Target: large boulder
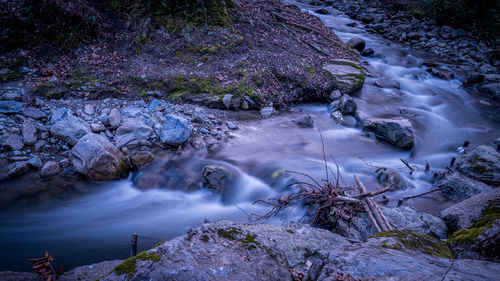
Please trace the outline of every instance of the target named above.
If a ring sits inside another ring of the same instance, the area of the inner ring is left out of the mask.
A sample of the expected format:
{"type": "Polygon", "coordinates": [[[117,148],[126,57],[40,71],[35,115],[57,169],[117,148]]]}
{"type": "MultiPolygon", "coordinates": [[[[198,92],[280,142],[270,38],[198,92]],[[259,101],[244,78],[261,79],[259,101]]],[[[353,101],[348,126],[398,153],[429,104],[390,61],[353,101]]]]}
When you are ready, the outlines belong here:
{"type": "Polygon", "coordinates": [[[80,139],[70,152],[70,158],[73,165],[77,171],[92,180],[96,180],[101,181],[117,179],[125,175],[128,171],[125,157],[121,151],[112,144],[103,136],[91,133],[89,133],[80,139]]]}
{"type": "Polygon", "coordinates": [[[181,117],[173,115],[166,115],[164,121],[160,136],[160,139],[162,143],[170,145],[180,145],[185,143],[189,139],[192,130],[187,120],[181,117]]]}
{"type": "Polygon", "coordinates": [[[219,165],[208,165],[203,168],[202,175],[202,186],[206,189],[218,194],[224,194],[227,188],[232,177],[231,171],[224,167],[219,165]]]}
{"type": "Polygon", "coordinates": [[[496,100],[500,100],[500,83],[488,83],[490,84],[485,84],[478,87],[478,90],[483,93],[489,95],[492,99],[496,100]]]}
{"type": "Polygon", "coordinates": [[[357,36],[355,36],[350,39],[350,40],[347,41],[347,45],[352,48],[360,52],[361,52],[365,49],[366,43],[363,39],[357,36]]]}
{"type": "Polygon", "coordinates": [[[102,281],[135,280],[353,280],[358,277],[367,280],[433,280],[447,273],[449,280],[494,280],[500,273],[500,264],[470,260],[452,260],[450,252],[445,243],[431,237],[404,232],[396,237],[375,237],[364,243],[351,243],[346,239],[329,231],[299,224],[292,224],[283,227],[265,224],[238,224],[226,221],[201,225],[187,234],[163,243],[156,247],[127,260],[117,266],[105,276],[98,278],[102,281]],[[390,239],[394,240],[396,244],[383,243],[390,239]]]}
{"type": "MultiPolygon", "coordinates": [[[[415,233],[433,235],[443,239],[447,237],[447,229],[445,223],[440,219],[429,214],[418,211],[411,207],[403,206],[404,207],[390,208],[381,208],[382,212],[386,217],[389,222],[395,229],[402,230],[409,230],[415,233]]],[[[377,232],[375,227],[366,212],[362,212],[351,219],[351,221],[346,221],[340,218],[334,228],[334,231],[344,236],[361,241],[366,239],[377,232]]]]}
{"type": "Polygon", "coordinates": [[[500,185],[500,153],[496,151],[492,146],[480,145],[464,154],[461,154],[456,161],[456,169],[469,177],[493,186],[497,186],[500,185]]]}
{"type": "Polygon", "coordinates": [[[472,196],[491,189],[492,188],[483,183],[469,178],[462,175],[461,173],[455,172],[455,173],[448,175],[441,179],[435,185],[440,188],[445,188],[440,191],[445,195],[445,196],[455,201],[459,202],[471,197],[472,196]]]}
{"type": "Polygon", "coordinates": [[[64,141],[73,146],[78,142],[80,138],[92,132],[89,124],[82,119],[68,113],[66,113],[64,117],[60,118],[50,129],[50,133],[59,139],[64,141]]]}
{"type": "Polygon", "coordinates": [[[140,141],[146,141],[151,137],[152,133],[152,128],[146,125],[138,119],[127,119],[116,131],[115,142],[118,147],[122,147],[125,146],[130,147],[134,147],[139,145],[140,141]]]}
{"type": "Polygon", "coordinates": [[[460,229],[469,228],[480,218],[484,210],[486,210],[489,206],[495,202],[500,202],[500,188],[496,188],[473,196],[459,203],[453,205],[442,211],[441,210],[440,216],[447,225],[450,231],[453,232],[460,229]]]}
{"type": "Polygon", "coordinates": [[[343,94],[349,94],[357,90],[361,89],[364,83],[365,79],[365,74],[363,69],[361,65],[357,62],[352,61],[348,60],[339,59],[333,60],[323,66],[323,69],[329,73],[333,78],[335,82],[338,89],[343,94]]]}
{"type": "Polygon", "coordinates": [[[371,119],[364,120],[362,128],[363,128],[363,131],[368,132],[374,133],[377,139],[383,140],[403,149],[411,149],[414,145],[414,137],[412,127],[412,125],[409,120],[402,118],[393,118],[389,119],[381,118],[375,118],[371,119]]]}

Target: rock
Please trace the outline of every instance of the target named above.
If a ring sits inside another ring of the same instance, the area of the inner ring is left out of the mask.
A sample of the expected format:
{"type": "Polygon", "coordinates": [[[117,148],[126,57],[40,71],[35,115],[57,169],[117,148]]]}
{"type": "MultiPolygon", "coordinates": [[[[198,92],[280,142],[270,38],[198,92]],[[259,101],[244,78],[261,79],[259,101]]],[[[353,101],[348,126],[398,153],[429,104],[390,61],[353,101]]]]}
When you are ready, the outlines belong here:
{"type": "Polygon", "coordinates": [[[35,125],[35,122],[31,119],[26,119],[23,124],[22,127],[22,136],[23,140],[26,145],[33,145],[37,142],[38,138],[36,134],[37,133],[37,129],[35,125]]]}
{"type": "Polygon", "coordinates": [[[151,110],[156,111],[158,108],[158,110],[163,107],[164,107],[162,102],[156,99],[152,101],[151,101],[149,105],[148,106],[151,110]]]}
{"type": "Polygon", "coordinates": [[[222,100],[222,101],[226,109],[238,109],[241,105],[241,99],[233,96],[234,95],[229,94],[225,94],[222,100]]]}
{"type": "Polygon", "coordinates": [[[327,10],[322,8],[321,9],[317,9],[315,12],[322,15],[328,15],[331,13],[327,10]]]}
{"type": "Polygon", "coordinates": [[[238,128],[238,126],[232,122],[228,121],[226,121],[226,127],[227,125],[228,129],[233,130],[237,130],[238,128]]]}
{"type": "Polygon", "coordinates": [[[328,280],[355,280],[347,278],[351,277],[366,280],[433,280],[442,276],[446,273],[450,280],[494,280],[500,273],[500,264],[467,260],[450,260],[449,248],[442,242],[432,237],[415,235],[408,232],[400,232],[396,238],[394,232],[386,233],[387,237],[375,237],[364,243],[350,243],[344,238],[329,231],[300,224],[293,224],[282,227],[265,224],[238,224],[226,221],[215,222],[201,225],[187,234],[162,243],[158,246],[124,262],[116,267],[108,275],[101,277],[100,281],[137,280],[328,280]],[[401,246],[392,248],[383,241],[395,240],[401,246]],[[294,274],[304,277],[291,279],[294,274]]]}
{"type": "Polygon", "coordinates": [[[0,101],[0,113],[3,114],[16,114],[20,112],[23,105],[23,103],[22,102],[10,101],[0,101]]]}
{"type": "Polygon", "coordinates": [[[26,108],[23,108],[21,111],[22,115],[23,115],[26,117],[32,118],[36,120],[42,119],[46,117],[46,113],[36,108],[30,107],[26,108]]]}
{"type": "Polygon", "coordinates": [[[357,90],[361,89],[365,80],[365,75],[363,69],[359,63],[347,60],[337,59],[338,60],[333,60],[323,66],[324,70],[331,74],[336,84],[337,89],[343,94],[349,94],[357,90]]]}
{"type": "Polygon", "coordinates": [[[496,188],[489,191],[486,191],[471,197],[463,201],[453,205],[442,211],[441,210],[440,216],[447,225],[450,231],[454,232],[460,229],[469,228],[480,218],[484,210],[494,202],[500,202],[500,188],[496,188]]]}
{"type": "MultiPolygon", "coordinates": [[[[391,225],[396,229],[401,230],[407,229],[413,232],[423,234],[434,235],[443,239],[447,237],[447,229],[445,224],[441,219],[426,213],[420,212],[411,207],[405,206],[394,208],[388,208],[382,207],[381,209],[391,225]]],[[[373,235],[377,232],[372,222],[367,213],[363,212],[354,217],[350,222],[340,219],[334,227],[334,231],[339,234],[350,238],[362,241],[373,235]]]]}
{"type": "Polygon", "coordinates": [[[56,122],[50,129],[50,133],[57,138],[64,141],[68,143],[72,146],[76,144],[80,138],[87,134],[91,132],[90,126],[82,119],[75,116],[71,114],[67,114],[67,115],[56,122]]]}
{"type": "Polygon", "coordinates": [[[132,151],[129,156],[130,162],[130,166],[131,168],[136,170],[141,168],[149,164],[155,160],[154,154],[149,151],[132,151]]]}
{"type": "Polygon", "coordinates": [[[128,119],[116,130],[116,134],[115,139],[116,146],[120,148],[125,146],[130,148],[131,147],[138,146],[140,142],[148,140],[151,136],[153,131],[152,128],[146,125],[137,119],[128,119]]]}
{"type": "Polygon", "coordinates": [[[40,281],[40,278],[38,274],[26,272],[22,272],[2,271],[4,272],[0,272],[0,280],[7,281],[40,281]]]}
{"type": "MultiPolygon", "coordinates": [[[[469,229],[463,229],[454,233],[449,237],[448,242],[453,250],[456,254],[456,258],[463,259],[471,259],[486,260],[494,262],[500,261],[500,219],[498,219],[500,215],[497,213],[497,219],[486,220],[477,222],[469,229]]],[[[500,204],[496,206],[499,208],[500,204]]]]}
{"type": "Polygon", "coordinates": [[[339,110],[335,110],[337,111],[333,111],[330,115],[330,119],[331,118],[338,124],[342,123],[344,121],[343,116],[343,115],[339,110]]]}
{"type": "Polygon", "coordinates": [[[271,106],[267,106],[269,107],[265,107],[261,109],[260,110],[260,114],[263,120],[264,119],[271,117],[275,112],[274,108],[271,106]]]}
{"type": "Polygon", "coordinates": [[[339,101],[338,108],[344,115],[355,115],[355,114],[357,110],[357,105],[353,99],[347,95],[343,95],[340,99],[339,101]]]}
{"type": "Polygon", "coordinates": [[[86,104],[84,107],[83,111],[86,115],[93,116],[95,112],[94,106],[90,104],[86,104]]]}
{"type": "Polygon", "coordinates": [[[462,201],[472,196],[491,189],[489,186],[483,183],[469,178],[464,176],[459,173],[455,172],[454,174],[448,175],[442,179],[439,180],[436,185],[439,188],[446,188],[440,191],[447,197],[458,202],[462,201]]]}
{"type": "Polygon", "coordinates": [[[430,68],[426,70],[432,74],[432,75],[441,79],[448,80],[454,79],[455,77],[454,73],[448,70],[442,68],[434,67],[435,68],[430,68]]]}
{"type": "Polygon", "coordinates": [[[313,128],[314,126],[314,122],[311,115],[307,114],[309,115],[303,116],[301,119],[297,120],[292,121],[298,126],[302,128],[313,128]]]}
{"type": "Polygon", "coordinates": [[[485,75],[479,74],[475,73],[477,74],[471,74],[466,80],[465,84],[467,85],[471,85],[480,83],[484,82],[485,75]]]}
{"type": "Polygon", "coordinates": [[[439,34],[442,38],[447,39],[453,39],[457,37],[457,33],[456,32],[452,27],[448,26],[442,26],[439,30],[439,34]]]}
{"type": "Polygon", "coordinates": [[[3,145],[5,148],[12,150],[19,150],[23,148],[24,146],[21,136],[15,134],[11,134],[10,136],[9,134],[3,145]]]}
{"type": "Polygon", "coordinates": [[[342,93],[338,90],[333,91],[330,95],[329,98],[330,103],[331,102],[339,99],[342,97],[342,93]]]}
{"type": "Polygon", "coordinates": [[[206,189],[218,194],[223,195],[225,192],[229,184],[229,182],[232,176],[230,171],[226,168],[222,166],[218,165],[208,165],[203,168],[202,175],[202,186],[206,189]]]}
{"type": "Polygon", "coordinates": [[[111,128],[116,128],[120,126],[122,122],[122,116],[120,112],[117,108],[112,108],[108,115],[108,120],[111,128]]]}
{"type": "Polygon", "coordinates": [[[7,173],[9,177],[17,177],[22,175],[28,172],[29,171],[29,167],[27,162],[23,161],[19,161],[21,162],[15,162],[10,165],[8,169],[8,173],[7,173]]]}
{"type": "Polygon", "coordinates": [[[103,181],[116,179],[127,174],[128,171],[126,163],[126,159],[122,152],[108,141],[105,137],[97,134],[89,133],[80,139],[70,152],[70,159],[76,171],[84,175],[91,180],[103,181]]]}
{"type": "Polygon", "coordinates": [[[108,274],[115,267],[123,261],[119,260],[113,260],[111,261],[106,261],[94,264],[77,267],[67,272],[60,276],[58,280],[63,281],[75,280],[82,281],[88,281],[99,280],[99,278],[108,274]]]}
{"type": "Polygon", "coordinates": [[[192,130],[187,120],[181,117],[173,115],[166,115],[164,121],[160,136],[160,139],[162,143],[170,145],[180,145],[186,142],[189,138],[192,130]]]}
{"type": "Polygon", "coordinates": [[[42,161],[40,157],[36,155],[32,155],[27,162],[29,166],[36,170],[41,169],[43,165],[42,161]]]}
{"type": "Polygon", "coordinates": [[[346,43],[348,46],[360,52],[362,52],[365,48],[366,44],[365,40],[364,40],[357,36],[354,36],[346,43]]]}
{"type": "Polygon", "coordinates": [[[466,153],[462,154],[457,158],[456,165],[456,169],[469,177],[493,186],[498,186],[500,183],[500,153],[496,151],[492,146],[480,145],[466,153]]]}
{"type": "Polygon", "coordinates": [[[57,109],[52,111],[51,119],[50,120],[51,124],[56,124],[57,122],[71,114],[71,112],[66,108],[59,108],[57,109]]]}
{"type": "Polygon", "coordinates": [[[405,190],[409,187],[405,179],[395,170],[387,168],[383,168],[378,172],[377,176],[377,180],[382,186],[391,188],[391,190],[405,190]]]}
{"type": "Polygon", "coordinates": [[[107,130],[106,129],[105,126],[101,123],[92,123],[91,125],[90,123],[90,127],[92,131],[92,132],[97,133],[103,132],[107,130]]]}
{"type": "Polygon", "coordinates": [[[381,80],[377,80],[374,84],[376,87],[385,88],[400,89],[400,84],[398,81],[382,79],[381,80]]]}
{"type": "Polygon", "coordinates": [[[478,89],[480,92],[485,94],[489,96],[493,99],[496,100],[500,100],[500,83],[491,83],[489,84],[485,84],[478,87],[478,89]]]}
{"type": "Polygon", "coordinates": [[[41,170],[41,176],[43,177],[47,177],[54,176],[60,173],[61,170],[60,169],[59,163],[54,161],[47,161],[43,166],[41,170]]]}
{"type": "Polygon", "coordinates": [[[363,50],[361,53],[362,56],[366,56],[366,57],[374,55],[375,51],[371,48],[366,48],[368,49],[363,50]]]}
{"type": "Polygon", "coordinates": [[[411,124],[409,120],[398,117],[400,118],[386,119],[380,118],[368,119],[363,122],[363,131],[368,132],[374,133],[377,139],[381,139],[390,143],[398,147],[405,149],[411,149],[414,145],[414,138],[411,124]]]}

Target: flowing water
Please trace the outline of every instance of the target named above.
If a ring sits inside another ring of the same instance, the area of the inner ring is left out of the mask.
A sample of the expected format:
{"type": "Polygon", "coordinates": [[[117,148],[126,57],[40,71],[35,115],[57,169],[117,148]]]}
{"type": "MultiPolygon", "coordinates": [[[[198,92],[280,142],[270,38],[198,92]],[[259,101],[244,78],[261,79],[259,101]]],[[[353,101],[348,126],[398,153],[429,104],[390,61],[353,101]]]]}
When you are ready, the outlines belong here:
{"type": "MultiPolygon", "coordinates": [[[[172,162],[160,156],[153,168],[162,167],[166,177],[172,170],[181,175],[176,190],[160,189],[141,191],[133,186],[140,174],[136,174],[125,180],[106,183],[85,183],[85,192],[76,196],[64,196],[31,206],[4,207],[0,211],[0,270],[14,270],[29,271],[30,265],[25,259],[38,257],[47,249],[56,259],[56,263],[64,263],[65,269],[108,259],[123,259],[129,255],[130,235],[135,232],[140,233],[139,250],[148,249],[158,242],[177,236],[205,220],[229,219],[239,222],[248,222],[247,213],[263,214],[270,209],[262,205],[252,205],[253,200],[275,196],[287,188],[290,178],[276,172],[285,169],[306,173],[319,180],[325,179],[322,148],[318,130],[322,132],[327,160],[332,168],[338,162],[343,183],[350,186],[354,174],[358,174],[370,190],[378,189],[373,166],[389,167],[399,171],[411,187],[407,190],[388,193],[391,205],[395,205],[398,198],[431,190],[430,176],[423,171],[427,160],[433,169],[443,170],[466,139],[474,145],[485,143],[498,134],[499,123],[493,119],[499,115],[495,106],[478,100],[460,88],[461,82],[457,80],[446,81],[431,77],[421,63],[434,57],[385,40],[355,27],[345,26],[352,20],[338,11],[328,8],[332,15],[317,15],[345,41],[355,35],[363,38],[376,53],[374,57],[366,58],[367,80],[362,90],[354,96],[361,118],[399,116],[403,115],[412,121],[416,138],[415,148],[411,151],[403,151],[387,144],[369,139],[350,122],[340,126],[330,119],[327,104],[312,104],[300,105],[269,119],[243,119],[235,121],[240,127],[229,141],[212,152],[203,151],[172,162]],[[207,164],[224,165],[232,174],[228,193],[220,196],[198,188],[202,169],[207,164]],[[400,90],[378,88],[372,85],[378,78],[400,82],[400,90]],[[292,122],[309,113],[312,117],[316,128],[300,128],[292,122]],[[407,168],[400,162],[403,157],[418,168],[410,177],[407,168]]],[[[423,211],[436,214],[451,203],[437,193],[407,202],[423,211]]],[[[266,222],[280,224],[299,220],[304,213],[303,207],[296,208],[266,222]]],[[[288,1],[310,12],[318,8],[292,1],[288,1]]],[[[289,174],[297,179],[304,180],[299,174],[289,174]]]]}

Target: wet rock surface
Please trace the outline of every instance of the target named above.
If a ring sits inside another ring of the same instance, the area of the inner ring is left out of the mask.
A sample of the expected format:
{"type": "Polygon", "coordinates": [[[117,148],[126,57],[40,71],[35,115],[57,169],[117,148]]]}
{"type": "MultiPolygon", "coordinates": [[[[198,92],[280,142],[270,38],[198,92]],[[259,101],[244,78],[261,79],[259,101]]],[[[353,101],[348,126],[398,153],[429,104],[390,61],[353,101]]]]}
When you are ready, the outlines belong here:
{"type": "Polygon", "coordinates": [[[411,149],[414,145],[414,138],[413,134],[412,125],[409,120],[402,118],[382,119],[384,118],[375,118],[371,119],[368,119],[363,122],[363,131],[368,132],[374,133],[377,139],[380,139],[388,142],[398,147],[405,149],[411,149]]]}
{"type": "Polygon", "coordinates": [[[471,150],[457,158],[456,165],[458,170],[464,174],[472,178],[497,187],[500,183],[500,153],[496,151],[492,146],[480,145],[471,150]]]}

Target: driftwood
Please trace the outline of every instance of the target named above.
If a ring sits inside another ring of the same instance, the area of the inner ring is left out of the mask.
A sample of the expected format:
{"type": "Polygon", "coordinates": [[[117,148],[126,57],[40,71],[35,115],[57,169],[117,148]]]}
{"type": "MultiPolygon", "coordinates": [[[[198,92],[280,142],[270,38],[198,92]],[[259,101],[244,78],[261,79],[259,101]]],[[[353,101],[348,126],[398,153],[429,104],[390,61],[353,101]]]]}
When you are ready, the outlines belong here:
{"type": "MultiPolygon", "coordinates": [[[[372,197],[373,196],[363,196],[363,201],[365,209],[375,226],[378,231],[385,231],[392,230],[392,228],[384,214],[383,214],[375,201],[372,197]]],[[[361,181],[356,174],[354,175],[355,183],[355,188],[359,193],[360,195],[371,194],[366,189],[361,181]]],[[[378,194],[387,191],[387,188],[375,193],[378,194]]]]}

